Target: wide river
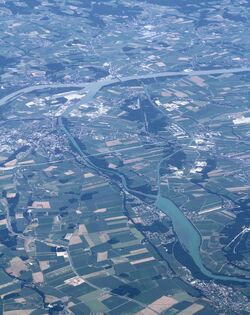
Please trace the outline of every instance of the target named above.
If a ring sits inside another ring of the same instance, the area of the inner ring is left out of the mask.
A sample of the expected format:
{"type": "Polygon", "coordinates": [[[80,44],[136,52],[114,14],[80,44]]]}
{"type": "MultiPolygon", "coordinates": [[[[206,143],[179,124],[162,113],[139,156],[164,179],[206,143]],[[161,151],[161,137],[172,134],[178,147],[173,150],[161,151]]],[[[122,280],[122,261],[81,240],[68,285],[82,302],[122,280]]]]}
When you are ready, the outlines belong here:
{"type": "MultiPolygon", "coordinates": [[[[158,169],[158,196],[147,194],[142,194],[152,198],[156,198],[156,207],[162,211],[169,216],[172,222],[173,228],[179,241],[183,248],[192,258],[196,266],[198,267],[202,274],[214,280],[227,281],[241,282],[245,282],[250,283],[250,279],[243,278],[234,276],[227,276],[213,273],[205,267],[202,261],[200,253],[201,237],[198,231],[192,223],[175,204],[173,201],[162,196],[161,192],[160,181],[160,176],[159,172],[162,161],[171,156],[172,154],[163,159],[159,164],[158,169]]],[[[68,130],[65,126],[63,121],[61,117],[59,117],[59,125],[64,131],[75,148],[88,164],[88,158],[79,146],[68,130]]],[[[121,175],[118,176],[121,178],[124,189],[132,192],[132,190],[128,188],[125,177],[121,175]]],[[[93,165],[93,162],[89,165],[98,169],[98,166],[93,165]]]]}
{"type": "MultiPolygon", "coordinates": [[[[227,281],[246,282],[250,283],[250,279],[233,276],[226,276],[213,273],[205,267],[202,261],[200,253],[201,239],[200,234],[192,223],[172,201],[162,196],[160,189],[160,178],[158,178],[159,192],[156,201],[156,206],[170,217],[175,232],[183,248],[192,258],[196,265],[205,276],[215,280],[227,281]]],[[[0,107],[22,95],[37,90],[57,88],[65,88],[74,87],[83,88],[86,93],[82,100],[85,104],[92,100],[99,90],[106,86],[121,82],[127,82],[132,80],[168,77],[181,76],[210,75],[230,73],[237,73],[250,72],[250,68],[219,69],[203,70],[187,72],[183,71],[177,72],[166,72],[131,76],[120,78],[116,78],[108,79],[96,82],[86,83],[77,83],[61,84],[59,83],[43,85],[37,85],[24,88],[11,93],[5,96],[0,99],[0,107]]],[[[59,123],[80,155],[86,159],[84,154],[81,149],[65,127],[60,116],[59,123]]],[[[70,107],[65,111],[64,115],[65,115],[74,108],[70,107]]],[[[122,179],[125,190],[126,188],[126,184],[122,179]]],[[[148,196],[152,198],[156,196],[148,196]]]]}
{"type": "Polygon", "coordinates": [[[169,216],[172,222],[173,228],[175,232],[177,237],[183,248],[192,258],[195,264],[204,275],[212,279],[216,280],[225,281],[246,282],[250,283],[250,279],[243,278],[235,276],[228,276],[224,275],[216,274],[207,269],[204,265],[201,258],[200,251],[201,241],[201,237],[198,231],[192,223],[175,204],[171,200],[164,197],[159,193],[156,203],[157,208],[159,209],[169,216]]]}

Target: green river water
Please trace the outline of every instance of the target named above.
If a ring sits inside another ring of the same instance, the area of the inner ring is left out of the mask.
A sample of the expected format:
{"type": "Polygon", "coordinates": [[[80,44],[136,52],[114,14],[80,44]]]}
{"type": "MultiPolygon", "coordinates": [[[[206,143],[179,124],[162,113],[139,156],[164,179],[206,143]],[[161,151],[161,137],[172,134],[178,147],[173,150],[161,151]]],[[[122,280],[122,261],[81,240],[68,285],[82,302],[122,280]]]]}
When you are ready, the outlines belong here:
{"type": "MultiPolygon", "coordinates": [[[[212,272],[204,266],[200,255],[201,237],[198,231],[192,223],[175,204],[174,202],[169,199],[162,196],[160,186],[160,166],[163,161],[173,155],[174,153],[169,156],[164,158],[159,164],[158,169],[158,196],[148,195],[150,197],[156,198],[156,207],[162,211],[169,216],[172,222],[173,228],[179,241],[183,248],[192,258],[194,263],[198,267],[202,274],[213,280],[233,282],[250,283],[250,279],[233,276],[229,276],[217,274],[212,272]]],[[[64,125],[61,117],[59,117],[59,125],[64,131],[73,145],[82,157],[87,158],[75,140],[64,125]]],[[[122,179],[123,185],[126,190],[127,184],[125,179],[123,176],[122,179]]]]}
{"type": "Polygon", "coordinates": [[[192,258],[195,264],[204,275],[214,280],[227,281],[242,282],[246,282],[250,283],[250,279],[233,276],[228,276],[224,275],[216,274],[207,269],[204,265],[202,261],[200,253],[201,237],[198,231],[192,223],[174,203],[170,200],[166,198],[159,194],[156,203],[156,207],[162,211],[169,216],[172,222],[173,228],[177,236],[179,241],[184,249],[192,258]]]}

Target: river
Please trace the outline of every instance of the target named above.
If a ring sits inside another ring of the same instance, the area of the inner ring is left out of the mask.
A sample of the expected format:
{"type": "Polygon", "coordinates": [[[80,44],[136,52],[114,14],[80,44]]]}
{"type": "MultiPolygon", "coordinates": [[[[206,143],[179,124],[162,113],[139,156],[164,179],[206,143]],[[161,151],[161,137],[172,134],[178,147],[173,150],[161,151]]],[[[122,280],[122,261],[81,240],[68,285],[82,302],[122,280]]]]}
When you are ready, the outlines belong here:
{"type": "MultiPolygon", "coordinates": [[[[150,198],[156,199],[156,207],[169,216],[170,220],[171,219],[174,231],[180,243],[183,248],[192,258],[195,264],[199,269],[201,273],[212,280],[217,280],[225,282],[231,282],[250,283],[250,279],[234,276],[230,276],[222,275],[214,273],[205,267],[202,261],[200,253],[201,240],[201,236],[196,228],[192,223],[175,204],[173,201],[162,196],[161,192],[160,183],[160,176],[159,172],[161,163],[166,159],[173,155],[173,153],[163,159],[159,164],[158,169],[158,196],[153,195],[144,193],[139,193],[150,198]]],[[[88,157],[82,150],[77,143],[68,130],[65,126],[63,120],[59,116],[59,126],[65,133],[68,137],[70,141],[75,148],[78,152],[84,159],[87,164],[98,171],[98,167],[89,161],[88,157]]],[[[127,186],[126,178],[121,174],[116,174],[118,173],[106,169],[106,176],[110,177],[111,174],[114,174],[120,178],[118,185],[122,183],[123,189],[131,193],[136,193],[138,196],[138,192],[131,189],[127,186]]],[[[102,171],[99,173],[103,173],[103,169],[102,171]]]]}
{"type": "Polygon", "coordinates": [[[173,201],[164,197],[160,193],[157,198],[156,203],[156,207],[168,215],[172,222],[173,228],[176,235],[180,243],[183,248],[192,258],[195,264],[204,275],[209,278],[214,280],[236,282],[245,282],[250,283],[250,279],[233,276],[228,276],[224,275],[216,274],[207,269],[204,265],[201,258],[200,251],[201,241],[201,237],[198,231],[192,223],[174,203],[173,201]]]}
{"type": "Polygon", "coordinates": [[[20,96],[34,91],[46,89],[63,88],[85,88],[91,94],[85,96],[85,102],[92,99],[95,94],[101,89],[106,86],[121,82],[123,83],[135,80],[151,79],[158,78],[170,77],[187,76],[202,76],[207,75],[232,74],[250,72],[250,67],[241,67],[243,68],[213,69],[208,70],[186,71],[182,71],[162,72],[146,74],[141,74],[122,77],[116,78],[109,78],[97,81],[92,82],[80,83],[61,83],[39,84],[23,88],[7,95],[0,99],[0,107],[20,96]]]}
{"type": "MultiPolygon", "coordinates": [[[[216,274],[207,269],[203,263],[200,254],[201,238],[199,232],[192,223],[174,203],[173,201],[162,196],[160,186],[160,176],[159,171],[160,167],[158,167],[158,195],[156,199],[156,206],[162,211],[168,215],[172,221],[173,228],[180,243],[184,249],[192,258],[195,264],[204,275],[214,280],[250,283],[250,279],[243,278],[235,276],[229,276],[216,274]]],[[[128,81],[153,78],[181,76],[210,75],[232,73],[250,72],[250,68],[244,68],[222,69],[205,70],[185,72],[186,71],[174,72],[166,72],[150,74],[129,76],[124,78],[108,79],[100,81],[88,83],[70,84],[54,84],[30,86],[14,92],[0,99],[0,106],[6,105],[10,101],[24,94],[29,93],[35,90],[39,90],[48,88],[79,87],[84,88],[87,93],[82,100],[83,102],[87,103],[91,101],[99,90],[106,86],[119,82],[128,82],[128,81]]],[[[64,125],[60,116],[59,119],[59,124],[66,134],[73,145],[79,153],[89,165],[98,169],[98,167],[93,165],[93,163],[89,163],[88,159],[64,125]]],[[[132,191],[127,186],[125,178],[120,176],[124,190],[132,191]]],[[[64,114],[64,115],[71,111],[73,107],[69,107],[64,114]]],[[[153,198],[156,196],[148,195],[149,198],[153,198]]]]}

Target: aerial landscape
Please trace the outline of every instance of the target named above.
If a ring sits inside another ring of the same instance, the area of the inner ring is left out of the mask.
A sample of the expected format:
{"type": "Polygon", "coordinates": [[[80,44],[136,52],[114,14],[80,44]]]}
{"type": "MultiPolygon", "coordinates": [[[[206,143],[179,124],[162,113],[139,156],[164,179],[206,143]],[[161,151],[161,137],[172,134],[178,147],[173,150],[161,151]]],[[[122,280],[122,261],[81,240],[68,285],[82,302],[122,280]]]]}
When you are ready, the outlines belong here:
{"type": "Polygon", "coordinates": [[[103,315],[245,315],[250,314],[250,28],[250,0],[244,0],[14,0],[0,0],[0,290],[0,314],[9,315],[103,315]]]}

